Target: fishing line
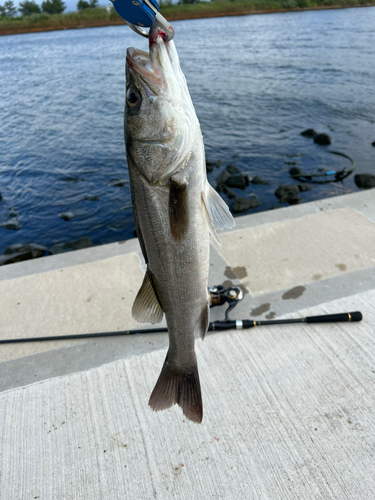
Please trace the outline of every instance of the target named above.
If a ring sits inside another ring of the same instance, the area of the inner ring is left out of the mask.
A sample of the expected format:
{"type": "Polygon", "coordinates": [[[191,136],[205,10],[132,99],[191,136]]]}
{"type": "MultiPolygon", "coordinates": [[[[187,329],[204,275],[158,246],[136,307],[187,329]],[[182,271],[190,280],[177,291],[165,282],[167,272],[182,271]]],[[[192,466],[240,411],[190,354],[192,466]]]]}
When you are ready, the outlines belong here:
{"type": "Polygon", "coordinates": [[[321,168],[311,171],[304,171],[297,167],[293,167],[288,171],[292,178],[298,180],[302,182],[307,182],[319,184],[324,184],[329,183],[333,181],[341,181],[347,177],[356,169],[356,165],[353,159],[344,153],[336,151],[332,151],[328,150],[327,153],[332,154],[348,159],[351,163],[350,167],[345,167],[340,170],[328,170],[321,168]]]}

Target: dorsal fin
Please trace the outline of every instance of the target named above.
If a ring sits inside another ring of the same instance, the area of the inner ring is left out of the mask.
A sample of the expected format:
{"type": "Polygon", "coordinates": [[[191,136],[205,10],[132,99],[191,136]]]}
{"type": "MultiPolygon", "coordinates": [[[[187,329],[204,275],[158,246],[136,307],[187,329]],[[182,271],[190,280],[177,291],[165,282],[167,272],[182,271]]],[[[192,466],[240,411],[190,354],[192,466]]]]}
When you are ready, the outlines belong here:
{"type": "Polygon", "coordinates": [[[135,299],[132,309],[132,317],[137,321],[143,323],[159,323],[162,319],[163,315],[163,311],[155,291],[150,271],[147,269],[142,285],[135,299]]]}

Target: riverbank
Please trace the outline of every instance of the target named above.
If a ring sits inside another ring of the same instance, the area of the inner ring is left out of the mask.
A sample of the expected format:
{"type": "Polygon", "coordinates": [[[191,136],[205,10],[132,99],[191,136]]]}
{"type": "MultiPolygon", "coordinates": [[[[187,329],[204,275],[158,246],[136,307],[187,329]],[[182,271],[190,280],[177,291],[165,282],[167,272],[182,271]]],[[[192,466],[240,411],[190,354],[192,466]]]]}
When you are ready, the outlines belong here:
{"type": "MultiPolygon", "coordinates": [[[[217,2],[204,2],[197,4],[171,5],[162,7],[161,12],[169,21],[229,16],[238,16],[256,14],[279,13],[284,12],[337,9],[375,6],[375,3],[368,3],[363,0],[250,0],[252,1],[238,2],[223,1],[217,2]]],[[[88,9],[78,12],[72,12],[50,16],[44,13],[25,17],[8,18],[0,19],[0,36],[37,32],[100,27],[125,24],[124,20],[112,9],[109,13],[106,8],[97,8],[95,9],[88,9]]]]}

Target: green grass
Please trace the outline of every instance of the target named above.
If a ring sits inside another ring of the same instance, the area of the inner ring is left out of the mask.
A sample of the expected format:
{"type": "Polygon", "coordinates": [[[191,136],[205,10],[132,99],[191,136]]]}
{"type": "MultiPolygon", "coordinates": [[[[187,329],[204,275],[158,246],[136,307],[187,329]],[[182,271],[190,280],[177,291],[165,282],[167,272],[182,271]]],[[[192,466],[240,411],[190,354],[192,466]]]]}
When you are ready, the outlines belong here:
{"type": "Polygon", "coordinates": [[[104,25],[117,22],[121,24],[121,19],[113,10],[109,15],[105,8],[97,8],[93,9],[87,9],[77,12],[71,12],[64,14],[49,15],[44,13],[40,14],[35,14],[28,16],[9,18],[0,18],[0,34],[6,34],[7,31],[17,31],[32,30],[40,28],[47,29],[75,28],[96,25],[104,25]]]}
{"type": "MultiPolygon", "coordinates": [[[[204,2],[196,4],[170,5],[162,6],[161,13],[169,20],[193,17],[211,17],[223,15],[232,15],[271,10],[288,10],[302,8],[314,8],[334,6],[343,7],[369,5],[368,0],[248,0],[244,1],[234,1],[204,2]]],[[[96,8],[94,9],[87,9],[77,12],[71,12],[64,14],[49,15],[44,13],[21,17],[7,18],[0,18],[0,35],[33,31],[48,30],[68,28],[77,28],[95,26],[103,26],[113,24],[123,24],[124,22],[113,9],[109,14],[105,8],[96,8]]]]}
{"type": "Polygon", "coordinates": [[[232,14],[244,12],[252,12],[268,10],[275,10],[324,7],[333,6],[354,6],[369,5],[368,0],[248,0],[244,1],[224,1],[204,2],[196,4],[170,5],[160,8],[163,15],[168,19],[181,16],[218,15],[232,14]]]}

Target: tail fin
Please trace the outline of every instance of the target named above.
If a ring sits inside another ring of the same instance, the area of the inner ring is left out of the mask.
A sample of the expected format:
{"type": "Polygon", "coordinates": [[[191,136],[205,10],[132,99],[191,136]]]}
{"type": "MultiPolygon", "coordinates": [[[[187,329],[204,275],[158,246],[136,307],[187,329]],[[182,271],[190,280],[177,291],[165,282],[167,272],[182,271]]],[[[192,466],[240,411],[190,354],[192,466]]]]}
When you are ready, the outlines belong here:
{"type": "Polygon", "coordinates": [[[177,403],[182,409],[184,415],[189,419],[197,423],[202,423],[203,411],[201,391],[197,363],[195,359],[193,364],[188,370],[179,368],[169,362],[169,353],[168,351],[161,373],[149,400],[149,406],[155,411],[167,409],[177,403]]]}

